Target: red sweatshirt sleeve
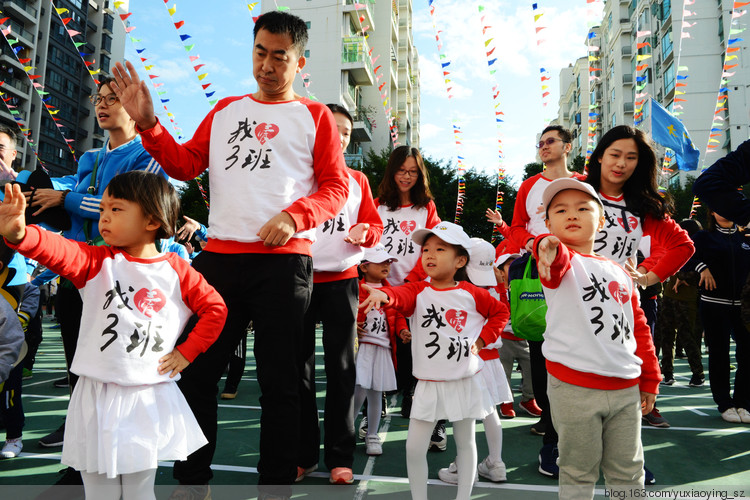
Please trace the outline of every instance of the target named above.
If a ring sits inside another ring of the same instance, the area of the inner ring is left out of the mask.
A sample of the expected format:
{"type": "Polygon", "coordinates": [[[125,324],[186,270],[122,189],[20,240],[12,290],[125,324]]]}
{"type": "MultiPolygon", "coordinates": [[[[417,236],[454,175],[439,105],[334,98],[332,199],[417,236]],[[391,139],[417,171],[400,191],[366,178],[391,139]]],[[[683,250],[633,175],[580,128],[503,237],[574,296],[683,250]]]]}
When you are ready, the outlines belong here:
{"type": "Polygon", "coordinates": [[[360,186],[362,194],[362,198],[359,209],[357,223],[369,223],[369,229],[365,242],[362,246],[366,248],[372,248],[380,241],[383,231],[383,223],[373,199],[368,179],[363,173],[355,170],[350,170],[351,174],[360,186]]]}
{"type": "MultiPolygon", "coordinates": [[[[488,319],[483,327],[480,335],[486,346],[494,343],[500,335],[510,317],[509,309],[502,303],[490,295],[488,291],[478,287],[467,287],[474,297],[478,313],[488,319]]],[[[467,285],[469,283],[461,282],[467,285]]]]}
{"type": "MultiPolygon", "coordinates": [[[[560,243],[557,250],[557,254],[551,266],[550,272],[551,276],[550,280],[540,279],[543,285],[551,289],[557,288],[560,284],[564,275],[570,267],[570,250],[562,243],[560,243]]],[[[538,246],[542,239],[552,234],[541,234],[534,239],[533,250],[534,259],[538,262],[538,246]]]]}
{"type": "Polygon", "coordinates": [[[639,380],[639,387],[640,391],[658,395],[659,384],[662,378],[650,330],[644,313],[639,304],[639,299],[637,291],[635,289],[631,297],[631,304],[633,308],[634,318],[634,334],[636,341],[636,356],[641,359],[642,363],[641,368],[641,374],[639,380]]]}
{"type": "Polygon", "coordinates": [[[651,236],[652,251],[650,257],[640,264],[648,270],[653,271],[663,281],[677,272],[688,261],[695,251],[693,243],[687,233],[672,218],[658,219],[648,216],[644,220],[644,235],[651,236]]]}
{"type": "Polygon", "coordinates": [[[404,316],[409,317],[413,315],[416,304],[416,296],[429,284],[422,281],[414,283],[406,283],[400,286],[390,287],[384,287],[380,289],[389,296],[389,302],[384,307],[393,308],[404,316]]]}
{"type": "Polygon", "coordinates": [[[430,200],[426,206],[427,212],[426,228],[431,229],[441,222],[441,220],[437,214],[436,206],[433,200],[430,200]]]}
{"type": "Polygon", "coordinates": [[[348,176],[337,128],[331,111],[325,106],[303,98],[315,123],[315,143],[313,149],[313,164],[314,176],[318,186],[318,190],[306,197],[300,198],[284,210],[295,222],[297,231],[301,231],[315,228],[327,220],[335,216],[345,203],[348,195],[348,176]]]}
{"type": "Polygon", "coordinates": [[[512,222],[510,227],[509,236],[512,242],[520,248],[524,248],[529,239],[534,239],[533,235],[527,230],[527,226],[530,220],[530,216],[527,212],[526,205],[527,197],[530,190],[534,183],[534,178],[532,177],[523,182],[517,192],[512,222]]]}
{"type": "Polygon", "coordinates": [[[183,301],[192,312],[198,316],[198,321],[184,342],[176,347],[185,358],[191,362],[201,353],[205,352],[216,340],[224,327],[227,314],[227,309],[224,301],[217,291],[209,284],[201,274],[191,267],[187,261],[178,257],[174,254],[168,254],[170,263],[180,278],[180,284],[183,301]]]}
{"type": "Polygon", "coordinates": [[[112,254],[110,247],[97,247],[69,240],[57,234],[42,229],[35,225],[26,226],[26,234],[23,240],[16,246],[5,240],[8,246],[25,256],[33,259],[59,275],[70,280],[76,288],[81,288],[85,285],[89,278],[95,276],[100,270],[105,257],[112,254]]]}

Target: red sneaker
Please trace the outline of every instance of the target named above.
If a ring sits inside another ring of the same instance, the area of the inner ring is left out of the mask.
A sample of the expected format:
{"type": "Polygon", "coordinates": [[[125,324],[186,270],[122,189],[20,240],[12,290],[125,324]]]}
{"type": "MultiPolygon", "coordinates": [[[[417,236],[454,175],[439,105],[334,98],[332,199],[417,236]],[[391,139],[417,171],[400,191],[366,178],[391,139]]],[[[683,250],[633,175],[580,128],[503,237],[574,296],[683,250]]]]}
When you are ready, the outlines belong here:
{"type": "Polygon", "coordinates": [[[317,470],[319,464],[315,464],[307,468],[299,467],[298,465],[297,470],[297,476],[295,480],[295,482],[299,482],[303,480],[306,476],[313,472],[317,470]]]}
{"type": "Polygon", "coordinates": [[[530,415],[536,417],[541,417],[542,411],[536,403],[535,399],[531,399],[526,401],[520,401],[520,405],[523,410],[530,415]]]}
{"type": "Polygon", "coordinates": [[[353,476],[352,469],[344,467],[337,467],[332,469],[329,481],[332,484],[353,484],[353,476]]]}
{"type": "Polygon", "coordinates": [[[512,401],[508,403],[501,403],[500,408],[500,416],[507,419],[514,418],[516,415],[512,401]]]}

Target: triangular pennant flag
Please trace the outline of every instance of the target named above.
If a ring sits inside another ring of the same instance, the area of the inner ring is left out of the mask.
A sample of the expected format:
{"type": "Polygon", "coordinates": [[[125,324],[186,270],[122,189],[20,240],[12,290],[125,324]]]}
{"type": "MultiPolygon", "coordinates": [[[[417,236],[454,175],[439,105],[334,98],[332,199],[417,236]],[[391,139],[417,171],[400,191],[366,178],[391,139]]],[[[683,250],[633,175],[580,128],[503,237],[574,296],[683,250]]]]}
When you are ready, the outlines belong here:
{"type": "Polygon", "coordinates": [[[174,27],[179,30],[185,23],[185,21],[183,20],[173,24],[176,26],[174,27]]]}

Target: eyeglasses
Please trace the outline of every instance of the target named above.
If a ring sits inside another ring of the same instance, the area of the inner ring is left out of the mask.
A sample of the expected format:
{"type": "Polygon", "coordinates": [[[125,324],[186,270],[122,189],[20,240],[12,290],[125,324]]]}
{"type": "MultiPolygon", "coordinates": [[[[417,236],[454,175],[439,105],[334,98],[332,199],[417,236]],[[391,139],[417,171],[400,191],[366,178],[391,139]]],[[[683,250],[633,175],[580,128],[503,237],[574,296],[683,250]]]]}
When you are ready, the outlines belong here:
{"type": "Polygon", "coordinates": [[[90,102],[96,106],[100,104],[103,100],[109,107],[113,105],[120,100],[114,93],[104,96],[97,94],[89,97],[90,102]]]}
{"type": "Polygon", "coordinates": [[[398,175],[402,177],[418,177],[419,173],[418,171],[417,171],[398,170],[395,175],[398,175]]]}
{"type": "Polygon", "coordinates": [[[536,145],[537,150],[542,148],[546,145],[551,146],[556,141],[566,142],[564,140],[557,138],[553,138],[551,137],[541,141],[536,145]]]}

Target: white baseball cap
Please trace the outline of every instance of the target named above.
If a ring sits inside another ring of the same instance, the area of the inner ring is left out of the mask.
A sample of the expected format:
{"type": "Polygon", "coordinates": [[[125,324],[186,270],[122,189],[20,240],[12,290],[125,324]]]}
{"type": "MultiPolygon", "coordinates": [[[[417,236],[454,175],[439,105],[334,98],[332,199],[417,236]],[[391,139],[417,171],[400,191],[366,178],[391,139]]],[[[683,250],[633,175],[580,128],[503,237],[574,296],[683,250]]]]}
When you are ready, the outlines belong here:
{"type": "Polygon", "coordinates": [[[369,248],[365,248],[363,259],[363,262],[369,262],[378,264],[382,263],[386,261],[398,261],[398,259],[390,255],[387,251],[383,244],[378,243],[375,247],[369,248]]]}
{"type": "Polygon", "coordinates": [[[412,236],[412,240],[419,245],[422,246],[429,235],[434,234],[447,243],[461,246],[470,251],[472,244],[470,239],[461,226],[447,221],[442,221],[431,229],[419,229],[413,232],[412,236]]]}
{"type": "Polygon", "coordinates": [[[470,256],[469,263],[466,268],[467,273],[470,280],[475,286],[497,286],[497,281],[494,272],[493,267],[495,255],[495,248],[488,242],[480,238],[470,238],[472,245],[469,251],[470,256]]]}
{"type": "Polygon", "coordinates": [[[522,256],[521,255],[520,253],[507,253],[499,256],[497,258],[494,263],[494,267],[498,267],[502,265],[510,259],[514,259],[514,260],[522,256]]]}
{"type": "Polygon", "coordinates": [[[560,178],[552,181],[544,190],[542,196],[543,207],[546,213],[549,204],[558,193],[564,190],[572,189],[581,191],[591,196],[600,207],[603,207],[602,203],[597,193],[591,185],[574,178],[560,178]]]}

